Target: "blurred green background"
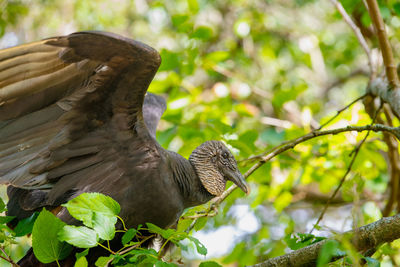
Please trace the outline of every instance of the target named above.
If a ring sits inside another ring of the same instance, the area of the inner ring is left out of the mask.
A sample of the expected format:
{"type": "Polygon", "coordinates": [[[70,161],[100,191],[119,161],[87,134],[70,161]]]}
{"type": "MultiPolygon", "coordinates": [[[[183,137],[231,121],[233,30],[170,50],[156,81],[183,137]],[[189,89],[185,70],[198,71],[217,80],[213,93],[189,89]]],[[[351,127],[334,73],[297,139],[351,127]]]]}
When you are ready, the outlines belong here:
{"type": "MultiPolygon", "coordinates": [[[[140,0],[91,0],[21,0],[9,1],[0,0],[0,48],[83,30],[97,30],[114,32],[146,43],[160,51],[163,62],[148,91],[164,95],[168,102],[168,108],[160,123],[157,138],[163,147],[177,152],[187,158],[193,149],[205,140],[220,139],[228,144],[238,160],[243,173],[255,163],[249,157],[263,153],[282,142],[302,135],[316,128],[355,98],[364,94],[368,79],[367,59],[356,38],[330,1],[284,0],[172,0],[162,1],[140,0]]],[[[213,259],[225,266],[245,266],[291,251],[285,238],[294,233],[309,231],[319,215],[326,200],[338,184],[351,160],[349,154],[366,133],[347,133],[323,137],[303,143],[271,160],[248,178],[253,192],[248,196],[237,190],[223,203],[216,217],[199,220],[193,233],[210,249],[207,259],[213,259]]],[[[387,148],[380,134],[371,133],[360,154],[334,205],[329,208],[316,235],[327,236],[375,221],[381,217],[380,209],[384,206],[388,181],[386,157],[387,148]]],[[[399,55],[400,19],[400,5],[396,0],[379,1],[396,59],[399,55]]],[[[377,47],[377,41],[371,32],[371,22],[362,1],[345,0],[341,3],[365,33],[371,46],[377,47]]],[[[328,128],[369,124],[371,120],[360,101],[336,119],[328,128]]],[[[398,253],[399,241],[382,247],[374,256],[384,267],[400,264],[398,253]]],[[[186,264],[196,266],[198,260],[205,260],[192,250],[181,255],[186,264]]],[[[28,239],[23,245],[12,245],[11,255],[19,258],[30,243],[28,239]]],[[[373,53],[378,61],[376,48],[373,53]]]]}

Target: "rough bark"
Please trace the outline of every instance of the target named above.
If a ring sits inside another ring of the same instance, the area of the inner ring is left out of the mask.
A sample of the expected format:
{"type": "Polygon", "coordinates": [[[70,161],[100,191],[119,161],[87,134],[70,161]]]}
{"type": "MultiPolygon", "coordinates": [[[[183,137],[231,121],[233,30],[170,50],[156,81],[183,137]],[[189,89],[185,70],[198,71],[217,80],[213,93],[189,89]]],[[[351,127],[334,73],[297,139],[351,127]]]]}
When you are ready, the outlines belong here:
{"type": "MultiPolygon", "coordinates": [[[[352,242],[354,246],[358,251],[363,252],[387,242],[391,242],[399,238],[400,238],[400,214],[397,215],[383,218],[375,222],[345,233],[344,235],[352,235],[352,242]]],[[[315,266],[318,258],[318,254],[321,248],[329,239],[327,239],[306,247],[281,256],[269,259],[253,266],[262,267],[282,267],[311,266],[315,266]]]]}
{"type": "Polygon", "coordinates": [[[400,90],[391,90],[387,79],[383,78],[376,78],[372,80],[367,88],[367,93],[368,93],[374,96],[378,96],[385,102],[389,104],[392,109],[393,112],[398,119],[400,116],[400,90]]]}

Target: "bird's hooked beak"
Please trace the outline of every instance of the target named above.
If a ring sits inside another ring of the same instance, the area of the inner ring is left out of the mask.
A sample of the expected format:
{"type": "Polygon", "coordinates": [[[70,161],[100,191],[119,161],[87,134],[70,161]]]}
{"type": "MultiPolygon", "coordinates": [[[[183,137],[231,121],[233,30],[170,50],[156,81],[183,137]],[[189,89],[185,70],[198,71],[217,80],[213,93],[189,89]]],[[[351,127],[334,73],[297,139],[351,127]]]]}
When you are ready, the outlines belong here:
{"type": "Polygon", "coordinates": [[[239,170],[233,171],[234,170],[229,170],[228,172],[227,170],[225,174],[227,179],[231,181],[235,184],[244,192],[245,192],[248,196],[250,192],[250,188],[249,186],[242,175],[239,170]]]}

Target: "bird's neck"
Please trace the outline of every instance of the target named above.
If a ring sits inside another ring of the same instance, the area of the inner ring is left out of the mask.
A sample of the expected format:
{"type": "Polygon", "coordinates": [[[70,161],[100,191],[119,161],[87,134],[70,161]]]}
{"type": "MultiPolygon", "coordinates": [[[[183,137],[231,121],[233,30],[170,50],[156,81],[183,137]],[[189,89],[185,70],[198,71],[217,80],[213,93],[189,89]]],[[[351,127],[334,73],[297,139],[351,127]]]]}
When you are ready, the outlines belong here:
{"type": "Polygon", "coordinates": [[[199,205],[205,203],[215,196],[211,194],[205,189],[196,173],[194,166],[187,160],[178,154],[174,152],[168,151],[169,156],[171,159],[172,168],[173,172],[173,177],[175,181],[178,185],[184,200],[185,208],[194,206],[199,205]]]}

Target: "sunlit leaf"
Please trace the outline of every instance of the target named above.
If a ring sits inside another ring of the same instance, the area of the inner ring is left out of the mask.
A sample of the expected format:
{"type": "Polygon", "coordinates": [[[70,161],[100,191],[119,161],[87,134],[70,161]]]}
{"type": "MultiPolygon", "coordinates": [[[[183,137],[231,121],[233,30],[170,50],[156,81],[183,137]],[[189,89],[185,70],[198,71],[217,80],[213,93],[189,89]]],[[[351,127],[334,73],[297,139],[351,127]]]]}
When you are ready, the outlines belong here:
{"type": "Polygon", "coordinates": [[[317,266],[317,267],[321,267],[330,262],[331,258],[335,256],[343,255],[343,251],[341,251],[340,247],[338,242],[334,240],[328,240],[322,247],[318,255],[317,266]]]}
{"type": "Polygon", "coordinates": [[[96,260],[95,265],[95,266],[100,267],[105,267],[110,260],[113,259],[113,256],[108,256],[110,257],[100,257],[96,260]]]}
{"type": "Polygon", "coordinates": [[[32,243],[33,251],[35,255],[38,260],[44,263],[50,263],[57,260],[61,260],[68,256],[72,249],[70,245],[64,242],[58,241],[57,237],[58,233],[65,225],[65,223],[48,211],[43,209],[38,216],[34,224],[32,232],[32,243]]]}
{"type": "Polygon", "coordinates": [[[193,242],[196,246],[197,252],[202,255],[206,255],[207,253],[207,249],[202,243],[201,244],[199,240],[191,236],[188,236],[188,239],[193,242]]]}
{"type": "Polygon", "coordinates": [[[75,218],[82,221],[85,225],[89,227],[93,227],[94,214],[97,213],[100,215],[108,217],[114,217],[120,213],[120,207],[118,203],[110,197],[99,193],[84,193],[69,201],[65,204],[62,205],[67,208],[70,214],[75,218]]]}
{"type": "Polygon", "coordinates": [[[86,258],[87,257],[80,257],[75,263],[74,267],[86,267],[88,266],[88,262],[86,258]]]}
{"type": "Polygon", "coordinates": [[[205,26],[201,26],[197,28],[196,28],[192,34],[190,36],[191,38],[195,38],[204,40],[208,40],[209,39],[213,36],[213,32],[212,28],[205,26]]]}
{"type": "Polygon", "coordinates": [[[59,240],[64,241],[72,245],[82,248],[89,248],[97,246],[97,243],[99,239],[98,234],[93,230],[89,228],[82,226],[78,226],[66,225],[59,231],[58,238],[59,240]]]}
{"type": "Polygon", "coordinates": [[[221,267],[223,266],[214,261],[208,261],[200,263],[199,267],[221,267]]]}

